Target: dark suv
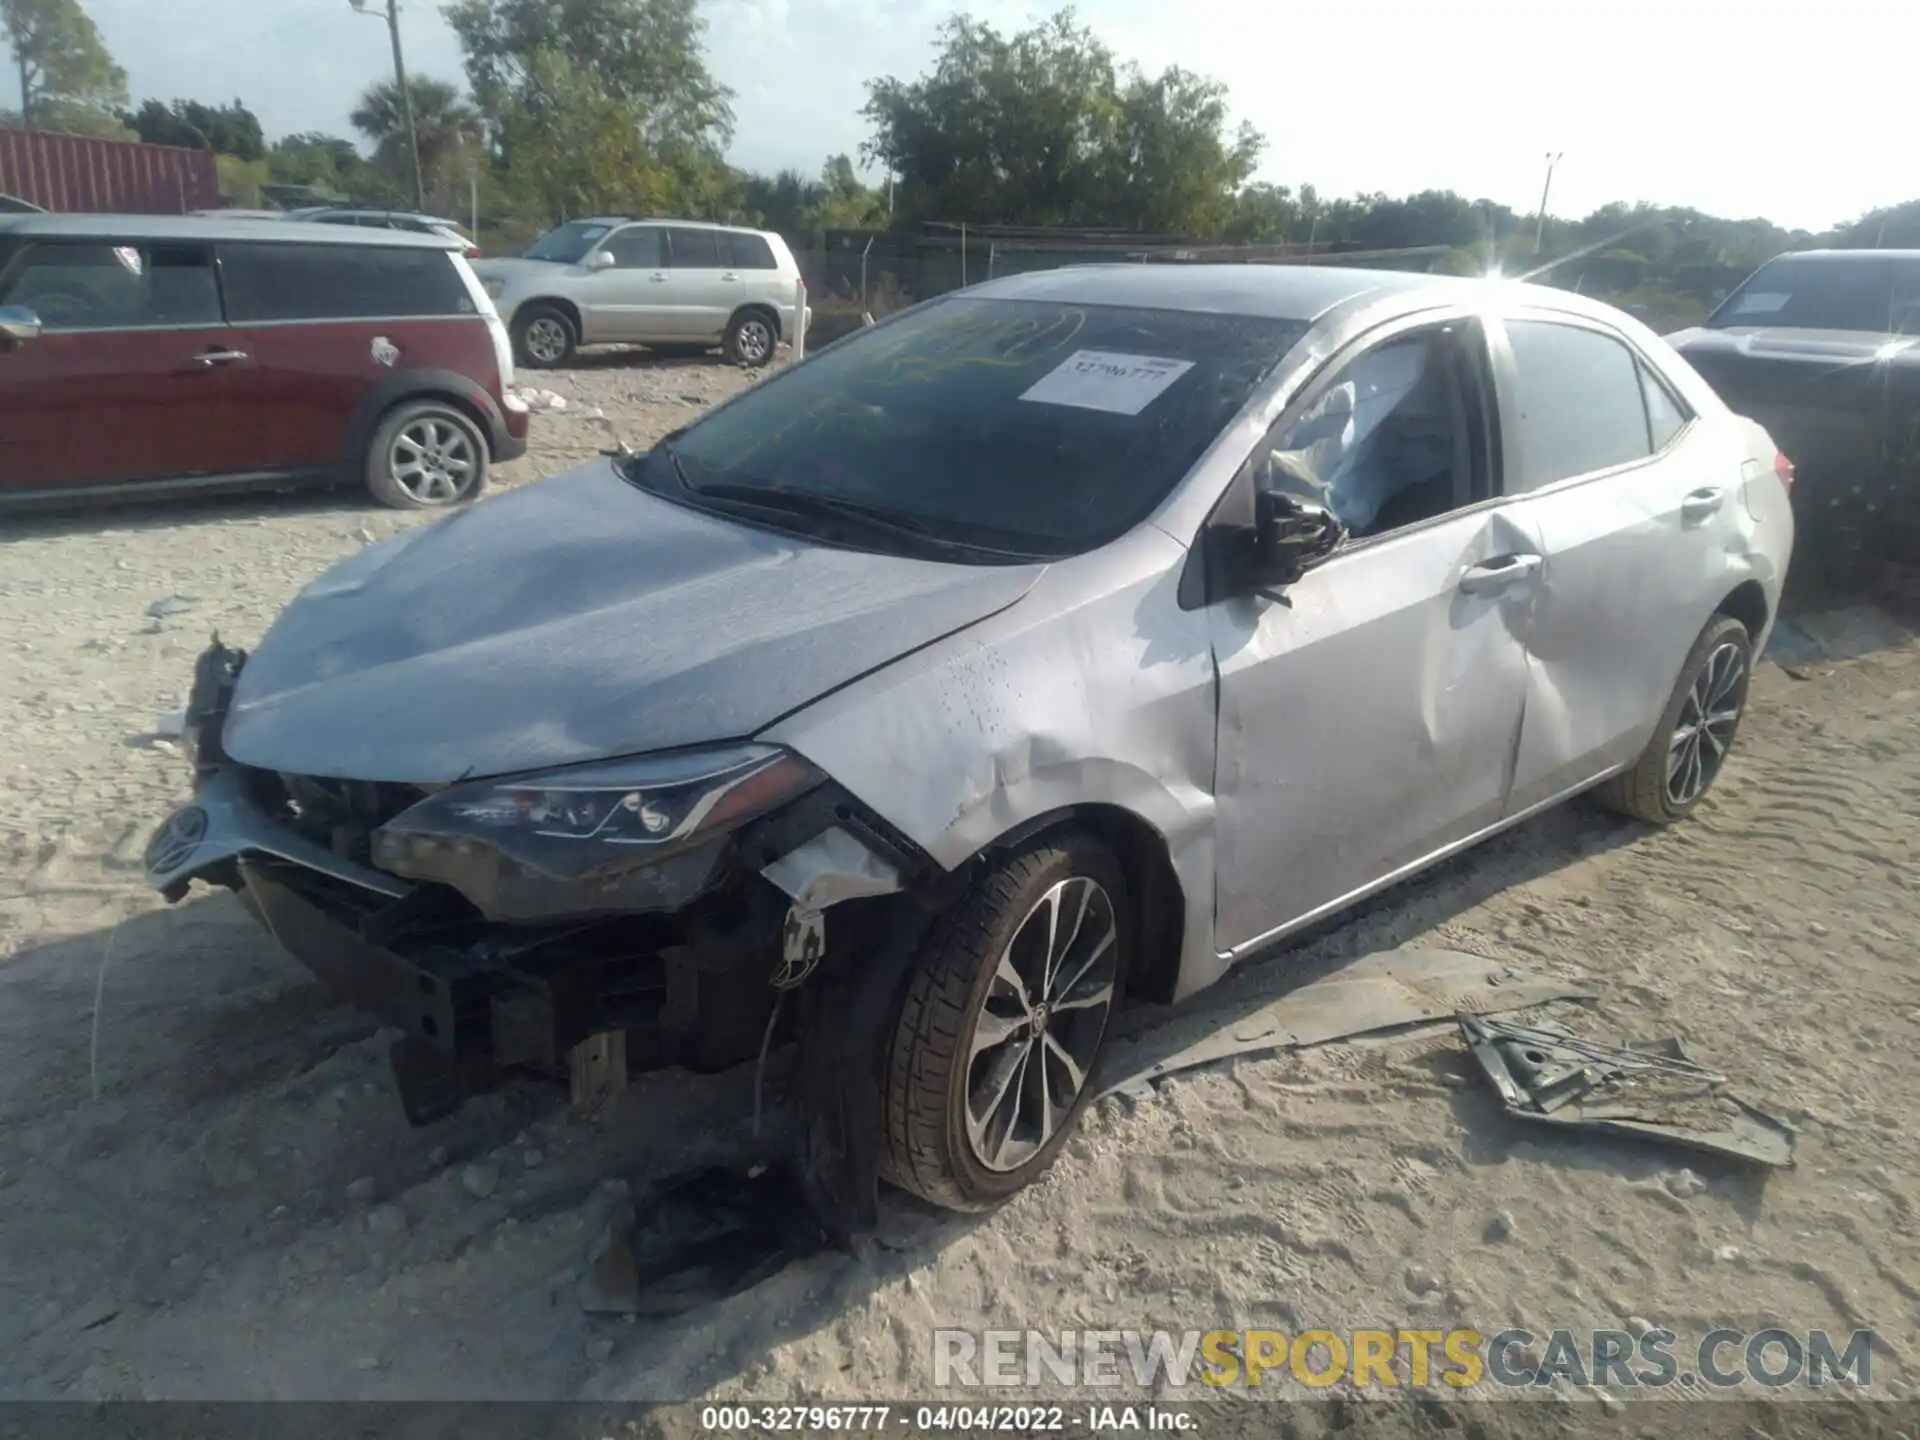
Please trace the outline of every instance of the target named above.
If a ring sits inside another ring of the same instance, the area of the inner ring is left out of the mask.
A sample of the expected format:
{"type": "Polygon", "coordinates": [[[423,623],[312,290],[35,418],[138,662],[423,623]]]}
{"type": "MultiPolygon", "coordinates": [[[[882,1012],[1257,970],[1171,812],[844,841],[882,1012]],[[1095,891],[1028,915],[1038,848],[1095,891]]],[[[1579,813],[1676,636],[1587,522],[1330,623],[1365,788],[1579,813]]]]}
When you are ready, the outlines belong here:
{"type": "Polygon", "coordinates": [[[321,480],[363,482],[382,503],[405,509],[445,507],[471,499],[484,486],[491,463],[524,454],[529,414],[511,395],[512,357],[504,328],[453,239],[380,229],[194,217],[0,214],[0,504],[64,502],[88,494],[148,494],[321,480]]]}
{"type": "Polygon", "coordinates": [[[1764,264],[1699,326],[1667,337],[1733,410],[1761,422],[1795,463],[1794,503],[1801,524],[1795,559],[1795,588],[1802,604],[1824,604],[1888,580],[1887,567],[1907,571],[1920,553],[1920,250],[1829,250],[1786,253],[1764,264]]]}

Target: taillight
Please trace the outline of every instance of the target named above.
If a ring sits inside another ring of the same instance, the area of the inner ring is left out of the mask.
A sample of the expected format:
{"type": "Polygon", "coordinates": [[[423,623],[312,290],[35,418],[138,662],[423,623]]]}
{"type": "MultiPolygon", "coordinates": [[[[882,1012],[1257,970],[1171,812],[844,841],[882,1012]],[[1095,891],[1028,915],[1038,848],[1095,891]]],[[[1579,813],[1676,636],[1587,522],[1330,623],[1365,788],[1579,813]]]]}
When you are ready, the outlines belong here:
{"type": "Polygon", "coordinates": [[[1785,491],[1790,495],[1795,475],[1795,469],[1792,461],[1782,452],[1776,452],[1773,467],[1774,473],[1785,491]]]}

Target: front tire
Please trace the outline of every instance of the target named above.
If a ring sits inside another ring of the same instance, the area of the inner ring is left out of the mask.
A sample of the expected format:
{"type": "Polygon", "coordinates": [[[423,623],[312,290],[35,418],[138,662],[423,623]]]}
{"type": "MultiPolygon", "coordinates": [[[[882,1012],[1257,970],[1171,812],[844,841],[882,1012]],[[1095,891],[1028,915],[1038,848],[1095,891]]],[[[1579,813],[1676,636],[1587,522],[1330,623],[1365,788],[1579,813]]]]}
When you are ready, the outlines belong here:
{"type": "Polygon", "coordinates": [[[473,420],[452,405],[437,401],[413,401],[398,405],[383,419],[370,444],[366,462],[366,482],[375,499],[392,509],[411,510],[449,508],[474,499],[485,486],[489,473],[490,454],[487,440],[473,420]]]}
{"type": "Polygon", "coordinates": [[[1655,825],[1669,825],[1685,817],[1697,806],[1721,771],[1744,712],[1752,668],[1752,640],[1743,623],[1730,617],[1717,615],[1702,633],[1689,654],[1674,691],[1645,750],[1631,768],[1611,778],[1596,791],[1596,799],[1617,812],[1655,825]]]}
{"type": "Polygon", "coordinates": [[[1036,840],[993,866],[933,932],[914,969],[885,1053],[882,1173],[889,1181],[941,1207],[965,1212],[989,1209],[1035,1180],[1050,1166],[1092,1097],[1096,1065],[1105,1046],[1129,965],[1134,937],[1124,870],[1108,848],[1089,834],[1069,830],[1036,840]]]}
{"type": "Polygon", "coordinates": [[[532,369],[552,369],[567,365],[575,356],[579,342],[579,334],[573,319],[564,311],[554,306],[538,304],[524,307],[515,315],[511,332],[514,352],[520,363],[532,369]]]}

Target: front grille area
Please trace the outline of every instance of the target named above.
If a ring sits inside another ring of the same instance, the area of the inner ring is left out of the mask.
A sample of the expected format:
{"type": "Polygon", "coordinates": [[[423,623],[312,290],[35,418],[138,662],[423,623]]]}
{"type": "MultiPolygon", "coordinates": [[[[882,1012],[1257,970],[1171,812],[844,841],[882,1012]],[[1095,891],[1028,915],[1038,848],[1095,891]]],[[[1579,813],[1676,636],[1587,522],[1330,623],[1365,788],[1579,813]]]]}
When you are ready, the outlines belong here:
{"type": "Polygon", "coordinates": [[[364,865],[371,864],[370,838],[373,831],[422,799],[428,792],[420,787],[382,782],[369,782],[295,775],[248,768],[244,775],[252,798],[272,816],[302,836],[324,846],[345,859],[364,865]]]}

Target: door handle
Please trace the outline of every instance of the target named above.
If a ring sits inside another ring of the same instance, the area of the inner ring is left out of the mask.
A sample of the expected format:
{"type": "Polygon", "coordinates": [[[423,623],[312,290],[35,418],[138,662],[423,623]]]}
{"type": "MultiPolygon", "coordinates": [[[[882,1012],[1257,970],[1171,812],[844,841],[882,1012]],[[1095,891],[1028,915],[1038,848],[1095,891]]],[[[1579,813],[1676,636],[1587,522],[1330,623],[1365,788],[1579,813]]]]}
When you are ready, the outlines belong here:
{"type": "Polygon", "coordinates": [[[655,271],[650,276],[650,280],[655,283],[663,283],[667,281],[669,277],[665,272],[655,271]]]}
{"type": "Polygon", "coordinates": [[[250,357],[246,352],[228,349],[214,349],[202,353],[196,357],[197,364],[209,368],[213,368],[246,362],[250,357]]]}
{"type": "Polygon", "coordinates": [[[1496,557],[1466,570],[1459,583],[1460,591],[1470,595],[1496,594],[1534,575],[1542,565],[1542,557],[1538,555],[1510,554],[1496,557]]]}
{"type": "Polygon", "coordinates": [[[1720,509],[1724,502],[1726,493],[1723,489],[1710,487],[1691,492],[1682,501],[1681,512],[1683,523],[1697,523],[1710,517],[1720,509]]]}
{"type": "Polygon", "coordinates": [[[719,278],[725,282],[738,282],[739,276],[734,272],[725,272],[719,278]]]}

